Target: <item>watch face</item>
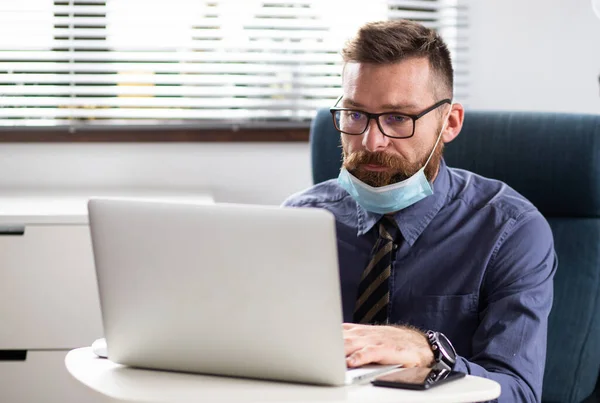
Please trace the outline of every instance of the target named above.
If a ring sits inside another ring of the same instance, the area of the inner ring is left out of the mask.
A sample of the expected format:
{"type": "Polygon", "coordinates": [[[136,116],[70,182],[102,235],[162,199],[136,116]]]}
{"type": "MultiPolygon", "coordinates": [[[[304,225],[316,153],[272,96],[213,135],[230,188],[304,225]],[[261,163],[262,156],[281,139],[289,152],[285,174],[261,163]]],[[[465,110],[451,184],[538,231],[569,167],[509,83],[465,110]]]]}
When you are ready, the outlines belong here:
{"type": "Polygon", "coordinates": [[[456,354],[455,350],[449,341],[443,334],[439,334],[438,341],[439,344],[441,348],[449,354],[451,354],[453,359],[455,358],[456,354]]]}

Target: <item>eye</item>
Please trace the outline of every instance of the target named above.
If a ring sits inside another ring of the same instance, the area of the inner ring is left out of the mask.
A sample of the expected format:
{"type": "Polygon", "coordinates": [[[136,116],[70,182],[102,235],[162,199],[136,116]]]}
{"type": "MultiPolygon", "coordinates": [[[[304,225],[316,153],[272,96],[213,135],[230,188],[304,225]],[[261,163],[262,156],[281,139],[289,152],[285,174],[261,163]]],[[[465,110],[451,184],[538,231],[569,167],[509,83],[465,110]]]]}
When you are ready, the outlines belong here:
{"type": "Polygon", "coordinates": [[[385,119],[388,124],[401,124],[405,123],[411,119],[407,116],[395,114],[389,114],[388,116],[387,114],[385,119]]]}
{"type": "Polygon", "coordinates": [[[364,118],[364,114],[360,112],[356,111],[346,111],[346,115],[348,119],[355,121],[358,121],[363,119],[364,118]]]}

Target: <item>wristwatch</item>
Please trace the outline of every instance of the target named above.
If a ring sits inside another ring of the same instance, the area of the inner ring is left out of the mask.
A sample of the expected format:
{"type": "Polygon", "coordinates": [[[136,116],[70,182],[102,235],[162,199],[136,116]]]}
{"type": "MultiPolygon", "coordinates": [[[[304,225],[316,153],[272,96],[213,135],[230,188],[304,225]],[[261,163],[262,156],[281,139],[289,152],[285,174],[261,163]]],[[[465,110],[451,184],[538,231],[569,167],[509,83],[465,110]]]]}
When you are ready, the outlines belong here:
{"type": "Polygon", "coordinates": [[[456,351],[446,336],[442,333],[429,330],[425,333],[433,353],[435,362],[433,368],[440,369],[452,370],[456,362],[456,351]]]}

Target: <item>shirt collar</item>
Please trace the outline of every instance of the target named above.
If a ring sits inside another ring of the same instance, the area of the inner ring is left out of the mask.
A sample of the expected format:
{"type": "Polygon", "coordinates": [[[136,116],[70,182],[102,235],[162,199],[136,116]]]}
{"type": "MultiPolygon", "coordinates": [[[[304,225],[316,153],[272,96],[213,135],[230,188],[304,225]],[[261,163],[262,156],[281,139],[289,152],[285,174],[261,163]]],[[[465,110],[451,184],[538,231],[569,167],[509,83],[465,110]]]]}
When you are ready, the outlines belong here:
{"type": "MultiPolygon", "coordinates": [[[[414,204],[394,214],[394,218],[404,239],[411,247],[430,222],[444,205],[446,201],[450,185],[448,168],[442,158],[438,174],[433,184],[433,194],[414,204]]],[[[365,210],[357,203],[358,231],[358,236],[366,234],[381,219],[382,214],[373,213],[365,210]]]]}

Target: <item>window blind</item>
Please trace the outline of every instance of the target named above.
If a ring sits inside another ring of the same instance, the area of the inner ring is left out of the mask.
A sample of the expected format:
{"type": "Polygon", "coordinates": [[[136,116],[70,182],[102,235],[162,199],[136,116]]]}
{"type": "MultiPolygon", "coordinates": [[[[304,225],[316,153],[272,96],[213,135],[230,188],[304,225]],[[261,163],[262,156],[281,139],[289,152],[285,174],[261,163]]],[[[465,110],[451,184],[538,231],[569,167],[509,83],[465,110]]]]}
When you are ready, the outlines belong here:
{"type": "Polygon", "coordinates": [[[154,1],[144,0],[5,0],[0,3],[0,125],[7,126],[163,124],[167,125],[188,124],[211,127],[228,126],[306,126],[318,107],[330,106],[340,93],[341,47],[360,25],[370,20],[409,18],[439,30],[451,46],[456,66],[456,96],[464,101],[468,96],[467,43],[461,29],[466,26],[464,9],[457,0],[372,0],[367,3],[357,0],[215,0],[211,1],[187,0],[154,1]]]}

